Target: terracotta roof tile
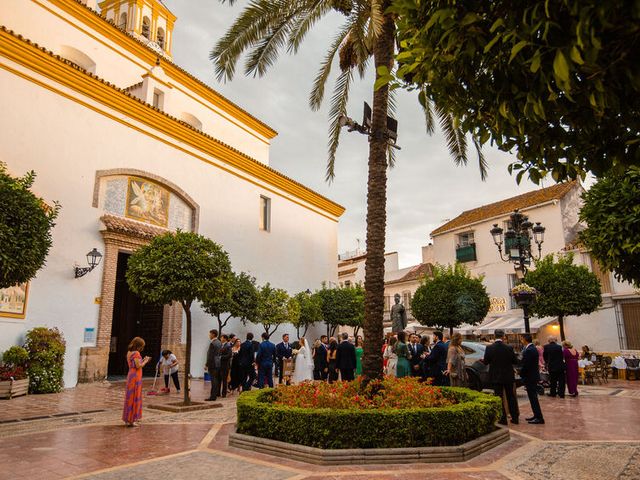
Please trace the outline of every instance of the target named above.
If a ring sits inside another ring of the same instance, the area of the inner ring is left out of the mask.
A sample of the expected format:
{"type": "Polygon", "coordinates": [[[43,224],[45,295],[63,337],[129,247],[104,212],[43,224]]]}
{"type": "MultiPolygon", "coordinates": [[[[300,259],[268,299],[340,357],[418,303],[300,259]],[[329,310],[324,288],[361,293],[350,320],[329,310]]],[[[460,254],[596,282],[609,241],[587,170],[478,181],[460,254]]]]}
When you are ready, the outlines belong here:
{"type": "Polygon", "coordinates": [[[433,265],[430,263],[423,263],[413,267],[403,276],[401,278],[386,282],[386,285],[406,282],[418,280],[425,276],[431,276],[433,271],[433,265]]]}
{"type": "Polygon", "coordinates": [[[107,231],[129,234],[133,234],[139,237],[144,238],[151,239],[157,236],[170,232],[170,230],[162,227],[156,226],[133,220],[108,214],[104,214],[100,219],[105,226],[107,231]]]}
{"type": "Polygon", "coordinates": [[[523,209],[564,197],[570,191],[579,184],[577,180],[565,183],[560,183],[555,185],[519,195],[473,209],[465,211],[460,215],[441,226],[431,232],[431,236],[439,235],[450,230],[491,218],[513,212],[516,209],[523,209]]]}

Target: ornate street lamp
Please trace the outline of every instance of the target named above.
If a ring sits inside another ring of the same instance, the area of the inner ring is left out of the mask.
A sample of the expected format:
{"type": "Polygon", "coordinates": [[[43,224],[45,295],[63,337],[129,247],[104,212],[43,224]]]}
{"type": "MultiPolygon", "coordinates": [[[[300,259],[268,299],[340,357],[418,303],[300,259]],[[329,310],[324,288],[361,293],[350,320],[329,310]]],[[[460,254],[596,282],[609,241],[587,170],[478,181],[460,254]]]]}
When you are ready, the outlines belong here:
{"type": "Polygon", "coordinates": [[[91,271],[97,266],[98,266],[102,258],[102,253],[98,252],[96,248],[94,248],[86,254],[87,259],[88,267],[75,267],[75,278],[81,277],[85,275],[91,271]]]}
{"type": "MultiPolygon", "coordinates": [[[[517,279],[521,282],[524,278],[531,260],[539,260],[541,256],[541,246],[544,241],[545,228],[538,221],[534,225],[527,217],[516,209],[510,216],[510,225],[506,232],[495,223],[490,231],[494,242],[498,249],[501,260],[514,263],[514,267],[517,279]],[[532,251],[532,238],[537,247],[537,254],[532,251]],[[504,244],[504,255],[503,252],[503,242],[504,244]]],[[[529,307],[535,300],[536,294],[535,290],[522,295],[517,292],[512,293],[517,303],[523,310],[526,334],[530,332],[529,321],[529,307]]]]}

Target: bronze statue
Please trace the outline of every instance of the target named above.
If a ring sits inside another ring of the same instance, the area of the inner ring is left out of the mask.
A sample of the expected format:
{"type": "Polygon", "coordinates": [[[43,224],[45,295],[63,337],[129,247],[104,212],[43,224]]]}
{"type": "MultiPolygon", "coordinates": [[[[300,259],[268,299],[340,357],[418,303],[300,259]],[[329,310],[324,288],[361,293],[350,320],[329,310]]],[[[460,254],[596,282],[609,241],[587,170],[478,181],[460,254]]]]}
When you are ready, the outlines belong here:
{"type": "Polygon", "coordinates": [[[405,306],[400,303],[401,298],[400,294],[394,294],[394,300],[395,304],[391,308],[390,316],[392,323],[392,332],[396,333],[404,331],[407,325],[407,318],[405,306]]]}

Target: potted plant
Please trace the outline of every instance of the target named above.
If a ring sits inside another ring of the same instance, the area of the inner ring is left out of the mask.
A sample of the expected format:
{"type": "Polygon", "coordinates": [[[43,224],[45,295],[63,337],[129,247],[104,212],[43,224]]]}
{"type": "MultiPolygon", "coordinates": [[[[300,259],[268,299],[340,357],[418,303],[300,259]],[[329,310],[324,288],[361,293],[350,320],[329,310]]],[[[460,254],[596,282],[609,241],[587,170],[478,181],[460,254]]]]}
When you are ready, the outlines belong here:
{"type": "Polygon", "coordinates": [[[521,283],[512,288],[510,293],[516,301],[518,305],[530,305],[535,302],[538,292],[536,289],[530,286],[525,283],[521,283]]]}
{"type": "Polygon", "coordinates": [[[29,387],[29,379],[25,369],[28,362],[28,353],[23,347],[14,346],[9,349],[3,354],[2,359],[3,364],[0,367],[0,398],[6,398],[10,399],[17,396],[27,395],[29,387]]]}

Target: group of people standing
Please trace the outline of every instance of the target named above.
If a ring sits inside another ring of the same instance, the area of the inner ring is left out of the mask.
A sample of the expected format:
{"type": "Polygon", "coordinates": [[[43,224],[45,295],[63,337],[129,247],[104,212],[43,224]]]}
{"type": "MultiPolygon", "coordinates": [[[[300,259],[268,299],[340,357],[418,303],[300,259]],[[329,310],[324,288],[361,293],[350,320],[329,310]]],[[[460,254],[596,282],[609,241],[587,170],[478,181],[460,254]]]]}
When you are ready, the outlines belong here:
{"type": "Polygon", "coordinates": [[[566,389],[570,396],[577,396],[578,392],[577,388],[579,376],[579,364],[580,354],[569,341],[564,341],[559,345],[556,337],[552,336],[548,338],[548,343],[542,348],[537,342],[536,347],[539,354],[540,370],[548,372],[549,377],[550,389],[549,396],[554,397],[564,398],[566,389]]]}

